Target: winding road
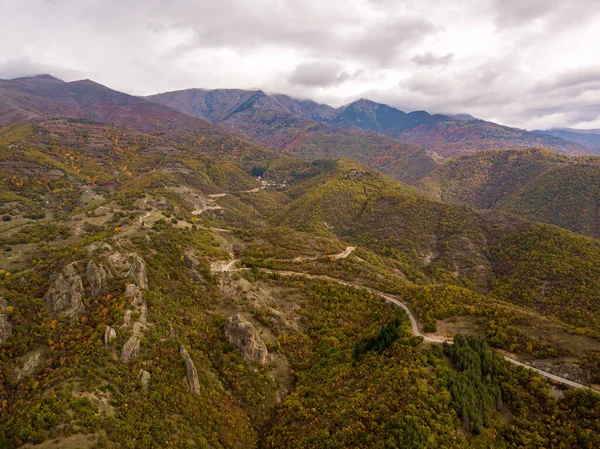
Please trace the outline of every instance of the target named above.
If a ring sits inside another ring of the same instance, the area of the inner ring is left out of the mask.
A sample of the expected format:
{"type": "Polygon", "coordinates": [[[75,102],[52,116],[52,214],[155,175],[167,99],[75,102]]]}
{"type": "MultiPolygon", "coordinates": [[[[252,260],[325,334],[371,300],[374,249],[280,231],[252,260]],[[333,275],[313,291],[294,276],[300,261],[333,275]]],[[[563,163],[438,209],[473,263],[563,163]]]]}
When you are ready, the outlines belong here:
{"type": "MultiPolygon", "coordinates": [[[[147,225],[143,221],[151,215],[151,212],[147,212],[144,216],[140,217],[139,222],[143,227],[147,227],[147,225]]],[[[146,206],[148,201],[148,197],[146,195],[143,202],[144,206],[146,206]]]]}
{"type": "Polygon", "coordinates": [[[354,252],[357,247],[349,246],[342,252],[337,254],[332,255],[310,256],[299,256],[293,259],[274,259],[280,262],[295,262],[308,261],[312,261],[324,258],[332,258],[337,260],[346,258],[354,252]]]}
{"type": "MultiPolygon", "coordinates": [[[[383,292],[360,285],[323,275],[314,275],[297,272],[259,268],[259,270],[267,273],[285,276],[294,276],[335,282],[345,286],[363,290],[378,296],[404,310],[409,318],[411,325],[411,330],[415,336],[422,337],[425,342],[432,343],[444,343],[453,344],[452,339],[448,339],[441,337],[425,335],[420,331],[418,323],[414,315],[408,306],[398,299],[383,292]]],[[[507,356],[503,355],[503,358],[508,362],[513,364],[536,372],[552,381],[560,383],[574,388],[583,389],[596,392],[585,385],[563,378],[518,361],[507,356]]],[[[241,268],[233,269],[233,267],[240,259],[236,259],[226,264],[220,264],[214,267],[212,271],[219,272],[228,272],[248,270],[248,268],[241,268]]],[[[354,251],[355,247],[348,247],[344,254],[349,251],[345,256],[346,257],[354,251]]]]}
{"type": "Polygon", "coordinates": [[[147,227],[144,222],[144,220],[150,216],[152,214],[149,212],[147,212],[144,216],[140,217],[139,222],[142,226],[147,227]]]}
{"type": "Polygon", "coordinates": [[[335,259],[344,259],[350,256],[356,249],[356,247],[352,246],[348,246],[344,251],[338,254],[331,256],[335,259]]]}
{"type": "MultiPolygon", "coordinates": [[[[405,304],[394,298],[381,292],[370,289],[366,290],[377,295],[403,309],[407,314],[411,323],[412,332],[417,336],[423,337],[424,341],[435,343],[444,343],[453,344],[453,340],[428,336],[420,332],[418,324],[414,316],[410,310],[405,304]]],[[[514,365],[523,367],[532,370],[549,379],[569,386],[575,388],[589,389],[590,388],[581,384],[555,375],[518,361],[503,354],[503,359],[514,365]]]]}

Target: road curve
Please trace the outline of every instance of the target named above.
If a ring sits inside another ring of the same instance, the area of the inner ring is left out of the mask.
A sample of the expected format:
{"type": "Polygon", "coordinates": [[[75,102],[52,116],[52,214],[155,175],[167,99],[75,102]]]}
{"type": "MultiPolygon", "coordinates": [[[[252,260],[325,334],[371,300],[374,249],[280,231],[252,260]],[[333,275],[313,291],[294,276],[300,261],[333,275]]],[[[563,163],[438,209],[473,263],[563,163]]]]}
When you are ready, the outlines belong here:
{"type": "Polygon", "coordinates": [[[367,289],[368,291],[381,297],[387,301],[392,303],[397,306],[403,309],[406,313],[411,323],[411,328],[413,333],[417,336],[422,337],[425,341],[433,343],[443,343],[445,342],[451,344],[453,343],[452,339],[447,339],[436,337],[428,336],[421,333],[417,322],[414,316],[406,304],[403,303],[397,299],[378,291],[370,289],[367,289]]]}
{"type": "MultiPolygon", "coordinates": [[[[144,220],[150,216],[151,214],[151,212],[147,212],[146,214],[139,219],[139,223],[144,227],[146,227],[144,220]]],[[[148,197],[146,195],[143,202],[144,206],[146,206],[148,201],[148,197]]]]}
{"type": "Polygon", "coordinates": [[[144,220],[150,216],[151,214],[152,213],[148,212],[146,214],[139,219],[139,223],[143,226],[146,226],[144,222],[144,220]]]}
{"type": "Polygon", "coordinates": [[[351,255],[356,249],[356,247],[352,246],[348,246],[344,251],[338,254],[331,256],[335,259],[344,259],[351,255]]]}
{"type": "MultiPolygon", "coordinates": [[[[389,302],[399,307],[405,311],[411,323],[411,330],[415,336],[422,337],[424,341],[431,343],[444,343],[453,344],[453,340],[423,334],[420,330],[416,319],[409,307],[398,299],[377,290],[361,286],[338,280],[334,278],[326,277],[328,280],[340,283],[344,285],[365,290],[380,297],[389,302]]],[[[564,384],[574,388],[585,389],[592,391],[589,387],[581,384],[561,377],[539,369],[503,355],[503,358],[510,363],[534,371],[550,380],[564,384]]],[[[284,272],[287,274],[298,275],[312,278],[321,276],[305,275],[301,273],[289,272],[284,272]]],[[[274,273],[276,271],[268,270],[274,273]]]]}
{"type": "Polygon", "coordinates": [[[240,261],[240,259],[234,259],[227,263],[213,263],[211,266],[211,271],[215,273],[220,272],[224,272],[241,271],[245,269],[233,269],[233,267],[236,263],[240,261]]]}
{"type": "MultiPolygon", "coordinates": [[[[408,306],[398,299],[380,291],[338,279],[323,275],[312,275],[304,273],[289,271],[283,271],[259,268],[259,270],[267,273],[288,276],[296,276],[314,279],[324,280],[338,283],[345,286],[364,290],[376,295],[393,304],[399,307],[405,311],[411,323],[411,330],[415,336],[422,337],[425,342],[434,343],[444,343],[453,344],[452,339],[448,339],[430,336],[424,334],[420,331],[417,320],[408,306]]],[[[503,358],[510,363],[536,372],[552,381],[560,383],[575,388],[595,391],[584,385],[555,375],[539,369],[503,355],[503,358]]],[[[240,260],[236,259],[225,265],[221,265],[217,271],[222,272],[240,271],[247,270],[247,268],[236,269],[232,269],[233,265],[240,260]]]]}

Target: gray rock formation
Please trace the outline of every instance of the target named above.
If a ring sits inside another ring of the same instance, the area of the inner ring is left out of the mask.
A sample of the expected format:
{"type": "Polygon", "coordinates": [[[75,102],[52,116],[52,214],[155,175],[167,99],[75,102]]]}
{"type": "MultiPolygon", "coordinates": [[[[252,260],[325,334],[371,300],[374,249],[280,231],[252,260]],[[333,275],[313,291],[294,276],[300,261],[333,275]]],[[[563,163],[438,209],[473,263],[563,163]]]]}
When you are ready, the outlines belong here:
{"type": "MultiPolygon", "coordinates": [[[[139,356],[140,341],[147,324],[147,306],[143,299],[143,295],[139,287],[133,284],[128,284],[126,287],[125,296],[131,298],[136,312],[139,313],[139,317],[132,325],[133,334],[125,344],[122,349],[121,357],[124,362],[127,363],[134,357],[139,356]]],[[[125,327],[129,327],[131,325],[132,317],[132,313],[128,310],[125,315],[124,323],[125,327]]]]}
{"type": "Polygon", "coordinates": [[[138,335],[134,335],[128,339],[128,340],[124,345],[121,352],[121,358],[124,363],[130,363],[131,359],[135,358],[139,356],[140,348],[140,338],[138,335]]]}
{"type": "Polygon", "coordinates": [[[104,341],[106,346],[107,346],[111,343],[110,342],[116,339],[117,334],[115,329],[109,326],[106,326],[104,336],[104,341]]]}
{"type": "Polygon", "coordinates": [[[114,253],[108,257],[108,260],[117,277],[129,278],[141,288],[143,289],[147,288],[147,282],[148,282],[145,262],[138,254],[134,253],[120,254],[122,253],[114,253]]]}
{"type": "Polygon", "coordinates": [[[143,295],[139,287],[134,284],[126,284],[126,290],[124,294],[125,297],[131,298],[131,302],[134,306],[136,312],[140,314],[138,321],[135,323],[140,323],[143,327],[147,321],[147,306],[143,299],[143,295]]]}
{"type": "Polygon", "coordinates": [[[5,298],[0,296],[0,348],[12,332],[12,324],[9,318],[8,311],[8,304],[5,299],[5,298]]]}
{"type": "Polygon", "coordinates": [[[124,321],[123,325],[126,329],[127,328],[131,327],[132,323],[132,311],[130,310],[126,310],[124,316],[124,321]]]}
{"type": "Polygon", "coordinates": [[[64,267],[44,297],[44,302],[47,309],[52,313],[69,317],[74,317],[84,312],[84,305],[82,301],[83,289],[82,279],[79,274],[75,262],[64,267]]]}
{"type": "Polygon", "coordinates": [[[86,268],[86,278],[91,288],[91,294],[93,298],[97,297],[103,289],[108,273],[102,265],[98,265],[93,261],[89,261],[86,268]]]}
{"type": "Polygon", "coordinates": [[[198,375],[196,368],[187,351],[182,345],[180,349],[180,354],[184,360],[186,365],[186,379],[189,389],[196,394],[200,394],[200,385],[198,375]]]}
{"type": "Polygon", "coordinates": [[[143,297],[142,293],[140,289],[137,285],[133,284],[127,284],[126,287],[124,294],[125,297],[131,298],[133,304],[136,305],[141,304],[143,297]]]}
{"type": "Polygon", "coordinates": [[[14,379],[19,380],[31,376],[44,360],[45,348],[36,348],[18,359],[19,365],[15,368],[14,373],[14,379]]]}
{"type": "Polygon", "coordinates": [[[262,364],[266,363],[268,359],[268,351],[266,345],[260,337],[254,325],[247,320],[242,314],[237,314],[228,318],[225,323],[225,335],[229,342],[239,351],[246,361],[262,364]]]}
{"type": "Polygon", "coordinates": [[[140,370],[140,382],[142,386],[143,389],[147,391],[150,382],[151,376],[149,372],[145,370],[141,369],[143,370],[140,370]]]}

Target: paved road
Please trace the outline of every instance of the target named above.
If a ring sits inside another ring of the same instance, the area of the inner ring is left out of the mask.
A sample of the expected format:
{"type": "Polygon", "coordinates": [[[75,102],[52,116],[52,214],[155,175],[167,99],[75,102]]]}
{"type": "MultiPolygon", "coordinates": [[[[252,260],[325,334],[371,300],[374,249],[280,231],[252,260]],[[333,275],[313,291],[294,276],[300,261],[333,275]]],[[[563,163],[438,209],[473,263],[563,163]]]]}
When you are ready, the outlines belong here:
{"type": "MultiPolygon", "coordinates": [[[[441,337],[425,335],[420,331],[418,323],[414,315],[408,306],[398,299],[380,291],[327,276],[323,275],[312,275],[298,272],[263,269],[259,269],[264,272],[286,276],[298,276],[313,279],[325,280],[338,283],[347,286],[368,291],[403,309],[406,313],[411,323],[411,329],[415,336],[422,337],[425,342],[434,343],[444,343],[453,344],[452,339],[448,339],[441,337]]],[[[555,375],[526,364],[506,356],[502,356],[505,360],[517,366],[532,370],[545,377],[555,382],[561,383],[569,386],[575,388],[587,389],[591,391],[595,391],[584,385],[555,375]]],[[[213,271],[225,272],[234,271],[241,271],[245,269],[232,269],[234,264],[240,260],[236,259],[225,265],[221,265],[213,271]]],[[[352,248],[348,246],[347,251],[352,248]]],[[[349,255],[354,249],[347,254],[349,255]]]]}

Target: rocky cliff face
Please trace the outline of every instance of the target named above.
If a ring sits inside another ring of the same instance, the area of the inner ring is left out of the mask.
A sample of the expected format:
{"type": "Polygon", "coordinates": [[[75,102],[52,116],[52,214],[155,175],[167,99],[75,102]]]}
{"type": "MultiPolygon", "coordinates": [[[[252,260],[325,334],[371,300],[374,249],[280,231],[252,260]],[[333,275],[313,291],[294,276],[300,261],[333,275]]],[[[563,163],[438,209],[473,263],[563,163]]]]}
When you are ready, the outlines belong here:
{"type": "Polygon", "coordinates": [[[128,363],[134,358],[138,357],[140,350],[140,336],[136,335],[131,336],[124,345],[121,352],[121,358],[124,363],[128,363]]]}
{"type": "Polygon", "coordinates": [[[77,316],[84,312],[84,305],[82,299],[83,291],[83,286],[82,279],[77,270],[77,263],[75,262],[64,267],[44,297],[44,302],[47,309],[52,313],[57,314],[62,316],[73,317],[77,316]]]}
{"type": "Polygon", "coordinates": [[[181,345],[180,352],[180,356],[184,359],[186,367],[186,379],[189,389],[196,394],[200,394],[200,385],[197,371],[195,366],[189,354],[185,348],[181,345]]]}
{"type": "Polygon", "coordinates": [[[131,310],[126,310],[128,311],[125,311],[123,322],[123,326],[124,328],[128,328],[131,327],[132,323],[132,314],[131,310]]]}
{"type": "MultiPolygon", "coordinates": [[[[139,356],[141,338],[147,325],[147,306],[143,299],[143,295],[139,287],[134,284],[127,284],[124,295],[125,297],[130,298],[131,302],[134,307],[135,312],[139,314],[139,318],[133,323],[132,330],[132,335],[125,344],[122,349],[121,356],[122,360],[127,364],[133,358],[139,356]]],[[[124,323],[125,327],[129,327],[131,324],[131,313],[126,314],[124,323]]]]}
{"type": "Polygon", "coordinates": [[[130,279],[141,288],[143,289],[147,288],[147,284],[148,280],[144,261],[138,254],[134,253],[123,254],[119,253],[114,253],[107,258],[117,277],[126,278],[130,279]]]}
{"type": "Polygon", "coordinates": [[[266,345],[260,337],[254,325],[247,320],[242,314],[237,314],[226,319],[225,328],[225,335],[229,342],[239,351],[246,361],[262,364],[268,363],[268,351],[266,345]]]}
{"type": "Polygon", "coordinates": [[[91,289],[91,293],[92,297],[98,296],[104,286],[108,273],[102,265],[98,265],[93,261],[89,261],[86,268],[86,277],[91,289]]]}
{"type": "Polygon", "coordinates": [[[8,311],[8,304],[4,297],[0,297],[0,348],[4,342],[11,335],[12,331],[12,324],[10,321],[8,311]]]}

